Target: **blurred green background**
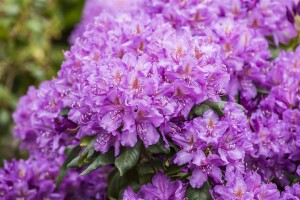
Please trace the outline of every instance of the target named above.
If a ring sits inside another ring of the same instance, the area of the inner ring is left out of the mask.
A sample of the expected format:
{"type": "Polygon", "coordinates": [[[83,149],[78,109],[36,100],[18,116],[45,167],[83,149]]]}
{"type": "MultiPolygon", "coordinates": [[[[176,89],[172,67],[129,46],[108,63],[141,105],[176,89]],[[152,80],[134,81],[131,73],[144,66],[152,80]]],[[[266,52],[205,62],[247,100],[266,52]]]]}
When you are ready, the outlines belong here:
{"type": "Polygon", "coordinates": [[[0,0],[0,166],[3,159],[10,159],[14,156],[19,156],[18,147],[18,143],[13,139],[12,134],[13,123],[12,118],[12,114],[18,102],[18,98],[26,93],[28,87],[31,85],[37,86],[41,81],[52,78],[60,68],[60,64],[64,60],[62,51],[69,49],[68,38],[74,27],[80,21],[82,9],[84,4],[84,0],[0,0]]]}

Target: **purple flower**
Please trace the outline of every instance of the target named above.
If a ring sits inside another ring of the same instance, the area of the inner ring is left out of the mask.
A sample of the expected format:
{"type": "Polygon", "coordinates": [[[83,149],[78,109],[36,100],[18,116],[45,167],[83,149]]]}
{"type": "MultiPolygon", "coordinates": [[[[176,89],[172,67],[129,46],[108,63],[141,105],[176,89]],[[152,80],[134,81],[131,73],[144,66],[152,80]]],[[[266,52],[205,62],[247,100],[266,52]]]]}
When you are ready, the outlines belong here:
{"type": "Polygon", "coordinates": [[[280,200],[282,200],[299,199],[300,195],[300,184],[298,183],[296,183],[292,186],[286,186],[284,191],[281,193],[281,197],[280,200]]]}
{"type": "MultiPolygon", "coordinates": [[[[183,182],[199,189],[207,180],[213,188],[211,192],[214,199],[279,199],[280,195],[275,184],[267,182],[271,181],[284,187],[290,183],[289,176],[299,172],[300,142],[300,95],[299,84],[300,74],[299,47],[293,52],[286,52],[281,49],[283,43],[287,43],[297,35],[300,3],[296,0],[279,1],[273,0],[202,0],[179,1],[175,0],[123,1],[106,1],[91,0],[86,3],[81,24],[71,37],[72,48],[64,53],[65,57],[57,78],[43,83],[36,89],[32,87],[21,100],[14,116],[15,124],[15,136],[21,140],[21,147],[28,149],[32,157],[26,161],[14,161],[5,165],[4,169],[0,171],[0,195],[9,199],[21,197],[29,199],[49,198],[54,199],[106,199],[106,178],[111,167],[104,167],[85,177],[78,177],[78,170],[71,170],[59,189],[55,190],[54,179],[62,163],[64,150],[70,145],[78,145],[80,140],[88,135],[95,138],[94,150],[103,154],[113,148],[117,157],[123,147],[132,148],[140,139],[145,147],[155,144],[162,138],[167,146],[171,142],[180,148],[168,162],[185,167],[183,171],[191,175],[183,182]],[[196,106],[208,101],[219,101],[224,98],[229,100],[222,109],[222,113],[208,109],[202,116],[190,116],[191,111],[196,106]],[[277,59],[272,60],[269,46],[276,46],[282,51],[277,59]],[[245,111],[234,101],[245,107],[245,111]]],[[[152,183],[142,186],[139,192],[135,193],[131,188],[125,189],[123,199],[184,199],[186,187],[180,180],[172,181],[161,172],[153,177],[152,183]]],[[[298,183],[292,187],[287,187],[281,198],[289,198],[298,194],[298,183]]],[[[162,154],[157,158],[164,159],[162,154]]]]}
{"type": "Polygon", "coordinates": [[[294,51],[296,52],[288,52],[282,51],[278,57],[272,64],[272,65],[267,68],[268,75],[267,78],[267,86],[270,88],[281,84],[285,84],[289,83],[290,84],[294,82],[293,80],[299,78],[300,74],[299,66],[300,64],[299,57],[300,53],[300,49],[299,47],[294,51]]]}
{"type": "MultiPolygon", "coordinates": [[[[270,102],[275,102],[271,95],[267,99],[261,102],[261,110],[259,110],[255,113],[252,114],[251,120],[251,124],[255,132],[252,136],[252,138],[254,149],[252,156],[256,159],[260,158],[264,159],[268,159],[269,164],[261,167],[259,171],[262,172],[266,167],[273,168],[278,168],[275,171],[275,177],[280,180],[284,180],[282,175],[284,171],[294,172],[296,167],[293,161],[297,160],[299,153],[299,147],[295,141],[298,136],[298,127],[297,123],[299,114],[298,110],[288,110],[278,112],[274,109],[279,109],[279,107],[272,107],[277,104],[270,104],[270,102]]],[[[268,173],[264,173],[263,176],[265,180],[271,177],[268,173]]]]}
{"type": "Polygon", "coordinates": [[[15,199],[22,198],[31,200],[38,199],[44,199],[46,198],[58,200],[67,199],[93,199],[102,200],[106,199],[106,185],[108,174],[111,170],[110,167],[104,167],[99,169],[91,174],[83,177],[78,177],[80,173],[76,170],[71,170],[65,178],[58,189],[55,189],[56,185],[55,184],[61,164],[63,162],[63,158],[59,157],[50,160],[41,155],[35,158],[31,157],[27,160],[21,160],[9,162],[4,162],[4,168],[0,170],[0,199],[15,199]]]}
{"type": "Polygon", "coordinates": [[[299,64],[298,60],[299,48],[294,53],[283,53],[274,61],[267,78],[268,78],[268,85],[271,89],[269,95],[260,102],[259,109],[251,114],[251,125],[255,133],[252,135],[252,139],[254,150],[251,155],[254,159],[250,161],[253,170],[258,170],[264,180],[268,180],[272,177],[283,186],[289,183],[287,174],[296,172],[297,162],[299,155],[299,146],[298,142],[300,126],[299,125],[300,114],[299,109],[299,96],[298,92],[299,72],[299,64]]]}
{"type": "Polygon", "coordinates": [[[61,115],[60,112],[64,109],[63,94],[56,89],[56,79],[42,83],[38,89],[30,88],[27,95],[21,98],[18,108],[14,114],[13,117],[16,124],[14,131],[16,137],[22,140],[22,147],[28,149],[33,154],[42,151],[50,154],[62,154],[66,146],[76,143],[77,141],[71,134],[77,127],[77,125],[61,115]],[[72,137],[74,140],[69,141],[72,137]]]}
{"type": "Polygon", "coordinates": [[[222,173],[220,168],[218,168],[224,164],[224,163],[219,157],[219,156],[214,154],[210,155],[206,158],[204,154],[199,154],[195,161],[194,159],[193,165],[194,163],[193,170],[194,168],[192,175],[190,179],[190,183],[192,187],[196,188],[200,188],[207,180],[209,175],[213,179],[215,183],[219,183],[223,181],[221,180],[222,176],[222,173]]]}
{"type": "Polygon", "coordinates": [[[104,12],[88,25],[84,34],[66,54],[66,59],[59,74],[59,80],[66,80],[71,90],[63,99],[71,109],[67,118],[80,126],[76,138],[81,138],[86,135],[95,135],[98,141],[95,148],[102,153],[106,152],[111,146],[115,146],[115,154],[118,155],[119,145],[133,147],[139,138],[148,146],[156,143],[159,138],[158,127],[175,117],[187,117],[193,106],[204,101],[208,98],[219,100],[219,95],[225,92],[224,87],[230,78],[219,56],[219,48],[205,37],[194,37],[188,29],[182,29],[175,30],[158,15],[151,21],[151,16],[144,14],[138,19],[133,20],[136,13],[126,13],[115,18],[104,12]],[[68,80],[71,75],[72,79],[68,80]]]}
{"type": "Polygon", "coordinates": [[[215,186],[211,193],[214,199],[222,200],[231,199],[264,199],[266,200],[279,199],[280,195],[279,191],[277,189],[276,185],[272,183],[267,184],[262,182],[260,176],[256,173],[247,173],[243,175],[236,172],[230,168],[227,168],[225,176],[226,184],[220,185],[215,186]]]}
{"type": "Polygon", "coordinates": [[[180,147],[180,151],[175,155],[174,163],[181,165],[188,163],[188,166],[193,172],[190,182],[193,187],[200,188],[209,176],[213,178],[214,182],[218,183],[222,182],[221,177],[222,179],[221,167],[231,164],[241,171],[243,171],[242,163],[245,155],[251,151],[252,147],[250,140],[250,132],[246,117],[242,110],[236,104],[230,103],[226,103],[223,110],[224,116],[220,117],[211,110],[205,112],[203,116],[195,118],[190,122],[185,122],[184,131],[175,133],[169,135],[172,140],[180,147]]]}
{"type": "Polygon", "coordinates": [[[250,16],[248,16],[250,25],[260,30],[263,35],[273,35],[275,43],[277,44],[281,42],[287,43],[290,39],[296,36],[296,32],[295,28],[289,21],[286,14],[286,6],[291,7],[293,2],[289,0],[284,2],[273,0],[260,0],[252,10],[251,8],[250,16]],[[276,12],[276,17],[274,16],[276,12]]]}
{"type": "Polygon", "coordinates": [[[103,200],[107,199],[107,193],[106,195],[107,189],[108,176],[111,171],[112,171],[112,167],[110,166],[107,166],[99,168],[98,169],[87,175],[83,176],[79,176],[79,171],[77,170],[70,170],[70,171],[65,178],[64,181],[60,187],[60,189],[64,194],[65,192],[65,199],[74,199],[79,200],[83,199],[94,200],[103,200]]]}
{"type": "Polygon", "coordinates": [[[171,181],[167,176],[160,172],[154,176],[152,180],[152,183],[147,184],[142,186],[138,193],[135,194],[130,187],[125,190],[123,194],[123,200],[133,200],[150,199],[154,199],[163,200],[168,199],[181,200],[185,198],[185,196],[186,186],[180,181],[171,181]]]}
{"type": "Polygon", "coordinates": [[[227,87],[227,95],[233,99],[240,93],[240,98],[247,100],[249,100],[256,97],[257,93],[256,88],[254,84],[265,84],[266,75],[263,71],[268,64],[267,59],[270,58],[270,53],[268,49],[268,43],[263,36],[256,31],[248,27],[245,21],[240,20],[240,21],[235,20],[228,17],[229,18],[222,18],[215,22],[215,25],[211,27],[213,32],[212,36],[216,43],[220,44],[222,49],[222,57],[231,75],[230,81],[227,87]]]}
{"type": "Polygon", "coordinates": [[[81,21],[76,27],[69,39],[70,43],[73,44],[75,43],[77,37],[81,37],[83,34],[87,25],[88,24],[92,22],[94,18],[98,16],[103,12],[107,11],[116,13],[121,11],[126,12],[124,11],[129,11],[137,9],[140,6],[141,2],[140,0],[132,0],[128,1],[116,0],[109,1],[95,0],[87,0],[84,7],[81,21]]]}

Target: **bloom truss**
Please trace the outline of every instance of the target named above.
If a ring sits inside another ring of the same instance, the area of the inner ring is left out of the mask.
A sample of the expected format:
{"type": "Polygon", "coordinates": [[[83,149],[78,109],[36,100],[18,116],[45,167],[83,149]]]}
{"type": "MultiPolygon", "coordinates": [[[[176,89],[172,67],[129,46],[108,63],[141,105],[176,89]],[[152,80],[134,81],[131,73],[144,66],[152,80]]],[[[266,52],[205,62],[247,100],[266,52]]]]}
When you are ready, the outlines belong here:
{"type": "Polygon", "coordinates": [[[279,1],[275,0],[206,0],[200,1],[156,0],[112,1],[108,3],[98,0],[91,0],[86,2],[82,20],[70,38],[72,45],[69,51],[64,52],[65,58],[57,77],[43,83],[36,89],[31,87],[21,100],[13,117],[16,123],[15,136],[21,140],[21,147],[29,151],[30,159],[8,162],[0,173],[0,197],[7,199],[15,198],[88,199],[183,199],[299,199],[300,149],[300,94],[300,49],[299,45],[300,4],[298,0],[279,1]]]}

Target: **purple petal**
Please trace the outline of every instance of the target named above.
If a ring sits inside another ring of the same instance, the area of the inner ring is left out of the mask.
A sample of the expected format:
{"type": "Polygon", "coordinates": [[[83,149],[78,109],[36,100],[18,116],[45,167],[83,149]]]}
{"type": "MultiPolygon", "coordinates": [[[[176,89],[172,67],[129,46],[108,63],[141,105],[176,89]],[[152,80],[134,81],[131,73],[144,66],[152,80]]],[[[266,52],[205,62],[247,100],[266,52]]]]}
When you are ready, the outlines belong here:
{"type": "Polygon", "coordinates": [[[184,150],[180,150],[176,155],[175,160],[174,158],[174,163],[179,164],[177,165],[182,165],[188,163],[193,159],[195,155],[191,153],[189,153],[184,150]]]}
{"type": "Polygon", "coordinates": [[[126,130],[128,131],[123,131],[120,136],[121,143],[123,146],[132,147],[137,143],[137,133],[134,131],[130,131],[126,130]]]}
{"type": "Polygon", "coordinates": [[[192,175],[190,179],[190,183],[192,187],[196,188],[200,188],[207,179],[208,178],[207,175],[202,172],[202,170],[198,169],[194,169],[192,175]]]}

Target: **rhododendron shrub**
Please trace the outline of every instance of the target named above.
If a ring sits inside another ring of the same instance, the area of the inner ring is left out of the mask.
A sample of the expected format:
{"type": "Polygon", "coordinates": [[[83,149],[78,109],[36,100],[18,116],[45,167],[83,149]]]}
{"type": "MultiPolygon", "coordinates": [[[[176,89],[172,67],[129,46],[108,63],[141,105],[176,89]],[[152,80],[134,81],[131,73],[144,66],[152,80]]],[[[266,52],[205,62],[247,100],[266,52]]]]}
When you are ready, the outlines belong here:
{"type": "Polygon", "coordinates": [[[300,4],[297,0],[283,2],[272,0],[248,1],[244,0],[226,1],[189,1],[163,0],[115,2],[114,6],[98,1],[87,1],[82,21],[71,38],[72,45],[69,51],[64,52],[65,58],[57,77],[43,83],[37,88],[30,88],[25,96],[20,99],[19,106],[14,115],[15,125],[15,136],[21,140],[21,148],[29,150],[30,160],[7,162],[0,174],[5,181],[0,182],[0,196],[7,198],[30,198],[121,199],[179,199],[299,199],[300,149],[300,110],[299,103],[300,80],[299,19],[300,4]],[[47,191],[38,184],[48,184],[47,191]],[[20,180],[11,184],[10,179],[20,180]],[[77,191],[70,194],[70,188],[77,191]]]}

